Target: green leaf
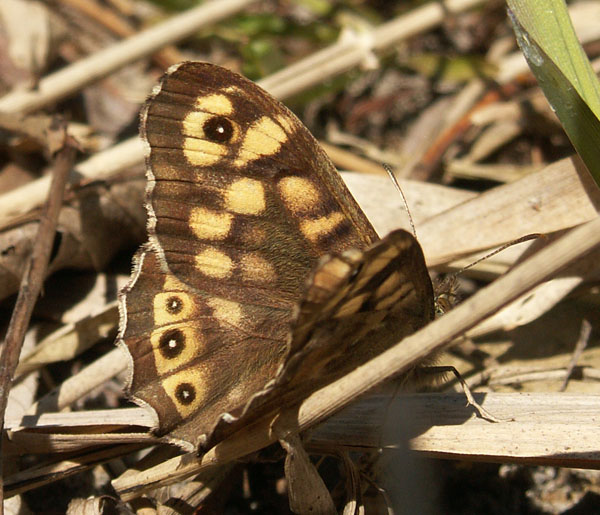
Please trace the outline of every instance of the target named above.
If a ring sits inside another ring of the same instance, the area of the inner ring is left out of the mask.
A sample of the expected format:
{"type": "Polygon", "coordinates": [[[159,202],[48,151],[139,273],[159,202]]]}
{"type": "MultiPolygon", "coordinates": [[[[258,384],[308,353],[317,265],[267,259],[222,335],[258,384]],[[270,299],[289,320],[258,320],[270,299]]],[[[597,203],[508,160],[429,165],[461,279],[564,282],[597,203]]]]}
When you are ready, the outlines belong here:
{"type": "Polygon", "coordinates": [[[509,12],[518,43],[550,104],[561,122],[566,133],[596,182],[600,187],[600,85],[582,48],[577,39],[563,0],[508,0],[509,12]]]}

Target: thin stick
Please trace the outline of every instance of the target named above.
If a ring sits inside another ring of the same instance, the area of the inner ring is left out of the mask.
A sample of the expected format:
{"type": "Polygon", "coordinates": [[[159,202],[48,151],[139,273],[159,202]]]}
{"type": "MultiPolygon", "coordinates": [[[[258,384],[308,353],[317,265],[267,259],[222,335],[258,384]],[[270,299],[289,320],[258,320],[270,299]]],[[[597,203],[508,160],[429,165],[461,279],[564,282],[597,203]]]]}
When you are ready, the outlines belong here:
{"type": "MultiPolygon", "coordinates": [[[[61,0],[63,4],[70,6],[89,17],[97,23],[107,28],[115,34],[122,37],[129,37],[135,34],[136,31],[132,24],[122,17],[115,14],[111,9],[101,6],[97,2],[89,0],[61,0]]],[[[171,65],[184,60],[183,56],[179,52],[177,48],[169,44],[154,54],[153,59],[159,66],[165,69],[171,65]]]]}
{"type": "MultiPolygon", "coordinates": [[[[54,172],[46,206],[39,225],[38,234],[32,252],[31,258],[23,277],[0,356],[0,434],[3,434],[4,424],[4,415],[6,408],[13,375],[16,368],[21,351],[24,338],[35,303],[41,290],[51,252],[58,217],[62,204],[63,194],[68,176],[73,166],[76,151],[75,147],[65,134],[64,146],[56,155],[54,166],[54,172]]],[[[3,515],[3,481],[0,476],[0,515],[3,515]]],[[[0,437],[0,469],[2,464],[2,441],[0,437]]]]}
{"type": "Polygon", "coordinates": [[[202,27],[231,15],[255,1],[253,0],[222,0],[208,2],[170,18],[165,22],[137,34],[117,44],[95,53],[41,79],[36,90],[15,90],[0,98],[0,111],[25,113],[34,111],[65,97],[125,66],[159,50],[165,45],[194,34],[202,27]]]}
{"type": "Polygon", "coordinates": [[[576,346],[566,372],[564,380],[559,391],[565,391],[569,380],[581,355],[586,347],[588,343],[592,327],[590,323],[587,319],[584,319],[581,326],[580,333],[576,346]]]}
{"type": "Polygon", "coordinates": [[[341,40],[260,81],[261,86],[278,98],[292,96],[313,85],[322,83],[324,78],[341,74],[366,61],[368,62],[374,53],[382,52],[399,43],[424,31],[443,23],[449,13],[455,14],[482,4],[481,0],[446,0],[442,2],[429,2],[421,6],[378,26],[371,31],[356,37],[341,40]]]}

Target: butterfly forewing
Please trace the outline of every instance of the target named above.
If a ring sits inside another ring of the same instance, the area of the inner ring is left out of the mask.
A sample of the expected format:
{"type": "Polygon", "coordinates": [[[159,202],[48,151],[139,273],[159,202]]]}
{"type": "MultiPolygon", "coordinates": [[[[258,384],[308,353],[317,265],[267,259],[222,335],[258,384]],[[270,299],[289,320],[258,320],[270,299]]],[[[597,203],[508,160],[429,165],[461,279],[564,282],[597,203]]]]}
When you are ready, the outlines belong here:
{"type": "Polygon", "coordinates": [[[204,291],[244,300],[248,292],[242,288],[263,289],[268,294],[280,290],[284,300],[296,300],[308,273],[320,255],[353,247],[364,248],[376,240],[376,234],[345,188],[333,167],[308,131],[291,112],[251,82],[222,68],[200,63],[185,63],[166,75],[143,114],[143,132],[149,144],[150,217],[155,225],[151,239],[156,239],[170,270],[183,281],[204,291]]]}

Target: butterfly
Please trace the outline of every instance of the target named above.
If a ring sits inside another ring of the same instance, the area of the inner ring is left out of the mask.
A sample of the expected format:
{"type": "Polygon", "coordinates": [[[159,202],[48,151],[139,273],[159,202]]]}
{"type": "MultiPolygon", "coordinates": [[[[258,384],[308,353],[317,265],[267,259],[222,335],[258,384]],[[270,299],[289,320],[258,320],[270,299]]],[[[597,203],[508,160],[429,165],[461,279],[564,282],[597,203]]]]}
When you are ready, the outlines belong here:
{"type": "Polygon", "coordinates": [[[132,278],[120,297],[120,343],[130,359],[129,393],[138,404],[151,407],[156,415],[156,433],[190,450],[207,449],[239,426],[267,412],[290,406],[310,392],[350,370],[431,321],[434,316],[434,293],[420,245],[411,234],[399,229],[380,239],[319,144],[295,115],[256,84],[229,70],[208,63],[184,62],[168,70],[143,108],[141,116],[141,135],[146,145],[148,240],[135,256],[132,278]]]}

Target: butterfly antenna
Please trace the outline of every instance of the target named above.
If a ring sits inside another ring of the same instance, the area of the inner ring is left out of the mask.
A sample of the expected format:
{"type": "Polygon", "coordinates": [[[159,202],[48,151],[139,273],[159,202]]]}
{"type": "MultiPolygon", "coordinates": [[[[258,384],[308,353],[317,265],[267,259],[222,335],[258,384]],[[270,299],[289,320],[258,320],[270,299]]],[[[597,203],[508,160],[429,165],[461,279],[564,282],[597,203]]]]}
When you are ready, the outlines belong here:
{"type": "Polygon", "coordinates": [[[476,260],[457,271],[448,275],[434,285],[436,316],[443,315],[452,309],[457,302],[458,298],[458,279],[459,275],[483,261],[501,252],[512,245],[539,238],[545,235],[538,233],[533,233],[516,239],[509,242],[476,260]]]}
{"type": "Polygon", "coordinates": [[[400,194],[404,202],[410,225],[412,229],[413,236],[417,239],[416,229],[409,207],[407,200],[403,191],[399,184],[391,167],[387,163],[382,163],[383,168],[385,169],[397,190],[400,194]]]}
{"type": "Polygon", "coordinates": [[[492,257],[497,254],[510,247],[517,244],[536,239],[545,236],[540,233],[533,233],[521,237],[504,244],[498,248],[483,256],[454,273],[454,275],[458,275],[471,268],[481,262],[492,257]]]}

